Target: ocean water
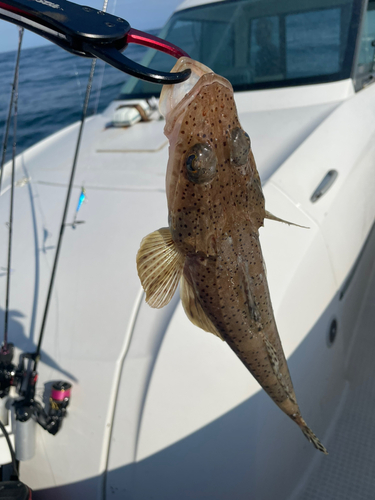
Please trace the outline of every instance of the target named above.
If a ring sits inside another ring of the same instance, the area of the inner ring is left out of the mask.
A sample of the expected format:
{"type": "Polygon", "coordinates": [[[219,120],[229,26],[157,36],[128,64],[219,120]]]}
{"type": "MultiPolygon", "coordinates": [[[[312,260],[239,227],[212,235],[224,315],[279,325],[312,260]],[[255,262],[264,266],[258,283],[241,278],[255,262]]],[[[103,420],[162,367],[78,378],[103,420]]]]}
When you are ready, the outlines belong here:
{"type": "MultiPolygon", "coordinates": [[[[52,44],[34,48],[21,50],[19,73],[19,87],[17,133],[17,154],[51,134],[80,119],[92,60],[75,56],[52,44]]],[[[88,112],[88,116],[94,113],[103,111],[108,104],[119,95],[121,87],[129,77],[125,74],[101,61],[97,61],[94,79],[88,112]]],[[[11,92],[16,58],[16,51],[0,53],[0,140],[2,145],[11,92]]],[[[139,62],[147,49],[136,45],[129,45],[126,51],[126,56],[139,62]]],[[[7,159],[11,158],[13,125],[11,123],[7,153],[7,159]]]]}

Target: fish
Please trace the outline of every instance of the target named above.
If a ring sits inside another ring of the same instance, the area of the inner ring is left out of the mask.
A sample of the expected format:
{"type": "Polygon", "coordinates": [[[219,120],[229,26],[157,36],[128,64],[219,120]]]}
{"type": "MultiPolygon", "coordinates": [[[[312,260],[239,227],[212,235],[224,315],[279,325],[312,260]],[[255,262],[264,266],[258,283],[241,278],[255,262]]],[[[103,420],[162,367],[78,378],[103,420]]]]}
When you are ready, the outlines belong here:
{"type": "Polygon", "coordinates": [[[166,177],[166,189],[168,208],[168,227],[161,228],[143,238],[136,258],[138,275],[146,294],[146,301],[152,308],[161,308],[169,303],[180,283],[180,297],[185,313],[193,324],[225,341],[279,408],[298,425],[307,439],[320,451],[327,455],[327,450],[303,419],[298,404],[276,324],[266,277],[266,271],[259,240],[259,230],[266,218],[288,223],[265,210],[265,201],[248,134],[243,130],[239,121],[232,87],[229,81],[213,72],[203,64],[185,57],[178,60],[172,71],[191,69],[191,76],[187,82],[162,87],[159,107],[166,120],[164,132],[169,141],[169,155],[166,177]]]}

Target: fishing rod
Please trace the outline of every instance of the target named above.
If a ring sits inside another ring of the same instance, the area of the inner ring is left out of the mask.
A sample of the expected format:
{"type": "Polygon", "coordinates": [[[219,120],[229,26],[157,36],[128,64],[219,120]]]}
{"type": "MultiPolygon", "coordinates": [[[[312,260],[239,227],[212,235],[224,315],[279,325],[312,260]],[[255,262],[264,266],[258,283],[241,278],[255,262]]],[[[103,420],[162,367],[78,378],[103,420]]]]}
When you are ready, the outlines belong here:
{"type": "Polygon", "coordinates": [[[3,146],[1,177],[3,177],[5,153],[7,145],[11,118],[13,113],[13,140],[11,169],[8,232],[8,245],[6,287],[3,342],[0,351],[0,429],[5,437],[8,444],[11,455],[14,473],[14,478],[18,479],[18,470],[17,461],[31,459],[35,452],[35,428],[36,422],[54,436],[60,429],[70,401],[70,394],[71,384],[63,381],[55,382],[52,386],[49,401],[50,405],[47,413],[44,407],[34,399],[37,379],[36,370],[30,371],[26,365],[25,361],[35,361],[35,355],[28,353],[21,354],[18,368],[13,364],[14,346],[8,342],[10,284],[13,226],[14,197],[17,137],[18,95],[20,55],[24,30],[22,26],[19,30],[18,49],[7,123],[3,146]],[[12,426],[15,442],[15,451],[13,449],[6,426],[9,422],[8,409],[6,405],[6,400],[9,395],[11,386],[15,386],[21,398],[13,402],[15,422],[12,426]],[[27,383],[25,388],[25,378],[27,383]]]}
{"type": "Polygon", "coordinates": [[[35,450],[35,427],[37,423],[54,436],[60,429],[67,412],[71,394],[71,383],[64,381],[55,382],[52,386],[49,401],[48,414],[42,404],[35,400],[36,385],[38,377],[37,369],[46,323],[62,242],[73,184],[78,159],[84,124],[87,113],[96,63],[96,59],[93,59],[85,95],[80,125],[64,208],[56,250],[49,285],[37,347],[35,353],[22,353],[17,369],[12,362],[13,354],[13,345],[9,344],[9,350],[6,337],[0,356],[0,398],[2,399],[9,394],[10,386],[16,386],[21,398],[13,403],[16,424],[15,439],[15,452],[17,460],[28,460],[34,456],[35,450]],[[30,361],[33,365],[32,369],[27,367],[30,361]]]}
{"type": "MultiPolygon", "coordinates": [[[[17,116],[18,112],[18,92],[19,70],[20,55],[23,36],[24,28],[19,28],[19,36],[17,57],[13,84],[10,111],[14,104],[13,125],[13,137],[12,160],[11,174],[10,197],[9,219],[8,226],[8,255],[7,259],[6,292],[3,343],[1,349],[1,354],[8,355],[8,329],[9,307],[10,280],[11,268],[11,256],[12,242],[13,220],[14,192],[15,163],[16,153],[17,116]]],[[[1,190],[1,181],[3,170],[3,164],[2,166],[0,176],[0,192],[1,190]]],[[[3,150],[3,159],[5,156],[6,146],[3,150]]],[[[7,136],[9,129],[8,128],[6,135],[6,142],[8,138],[7,136]]]]}
{"type": "Polygon", "coordinates": [[[10,291],[11,258],[12,242],[13,217],[14,197],[14,183],[16,148],[17,125],[18,103],[18,90],[20,57],[24,28],[19,28],[19,32],[18,47],[8,114],[4,136],[0,169],[0,195],[6,153],[8,141],[8,137],[13,108],[14,108],[13,123],[13,140],[12,157],[9,214],[8,231],[8,254],[7,259],[6,292],[4,322],[4,326],[3,343],[0,352],[0,428],[5,438],[9,448],[12,462],[14,478],[18,479],[18,470],[15,452],[8,433],[5,427],[8,423],[8,412],[5,406],[5,401],[4,397],[9,394],[11,382],[14,371],[14,365],[12,364],[13,352],[13,345],[8,344],[9,295],[10,291]]]}
{"type": "Polygon", "coordinates": [[[1,190],[4,166],[7,148],[9,131],[11,119],[14,100],[16,85],[16,81],[18,85],[18,71],[20,59],[21,49],[22,42],[24,29],[22,27],[22,33],[20,28],[19,34],[18,47],[15,66],[14,77],[12,85],[11,96],[9,104],[8,113],[3,141],[2,150],[2,156],[0,166],[0,196],[1,194],[1,190]]]}
{"type": "MultiPolygon", "coordinates": [[[[13,370],[15,382],[18,386],[19,394],[23,397],[13,403],[15,409],[16,425],[15,439],[17,460],[26,460],[31,459],[35,452],[35,421],[51,434],[55,435],[60,430],[63,420],[66,416],[71,394],[71,384],[64,381],[58,381],[53,384],[49,400],[50,404],[48,414],[45,409],[35,398],[36,383],[38,376],[37,369],[40,358],[41,347],[44,336],[46,324],[63,238],[71,195],[79,154],[83,130],[88,108],[97,59],[93,59],[87,85],[74,155],[60,228],[48,289],[37,347],[35,353],[25,353],[21,355],[18,370],[13,370]],[[32,361],[33,365],[31,370],[27,368],[27,361],[32,361]],[[26,377],[27,382],[25,388],[23,383],[26,377]]],[[[79,201],[79,207],[85,196],[83,189],[79,201]]],[[[3,371],[9,376],[9,369],[3,371]]],[[[1,368],[0,370],[0,389],[1,387],[1,368]]],[[[105,9],[108,1],[105,0],[104,7],[105,9]]],[[[74,224],[80,222],[75,219],[74,224]]]]}

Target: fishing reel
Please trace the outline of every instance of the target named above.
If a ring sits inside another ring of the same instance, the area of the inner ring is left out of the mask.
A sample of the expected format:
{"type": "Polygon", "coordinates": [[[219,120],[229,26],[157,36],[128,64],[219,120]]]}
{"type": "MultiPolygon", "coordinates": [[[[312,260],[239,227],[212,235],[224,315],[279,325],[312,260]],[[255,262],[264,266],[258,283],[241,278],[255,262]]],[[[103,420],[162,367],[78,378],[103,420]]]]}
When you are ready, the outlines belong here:
{"type": "Polygon", "coordinates": [[[68,406],[70,401],[71,389],[71,384],[64,381],[57,381],[52,386],[51,393],[49,399],[49,408],[48,415],[40,403],[34,401],[34,408],[37,422],[46,430],[51,434],[54,435],[60,430],[63,420],[66,415],[68,406]]]}
{"type": "Polygon", "coordinates": [[[0,349],[0,420],[5,427],[8,423],[9,406],[7,402],[11,386],[15,387],[20,398],[15,400],[11,405],[14,409],[15,460],[23,461],[31,459],[35,453],[35,437],[36,423],[53,435],[57,434],[67,413],[67,408],[70,402],[71,390],[71,384],[64,381],[57,381],[53,383],[50,391],[48,412],[41,403],[35,400],[35,393],[38,376],[37,371],[28,369],[28,362],[35,362],[35,355],[30,353],[21,353],[18,368],[13,364],[14,346],[8,343],[7,349],[0,349]]]}

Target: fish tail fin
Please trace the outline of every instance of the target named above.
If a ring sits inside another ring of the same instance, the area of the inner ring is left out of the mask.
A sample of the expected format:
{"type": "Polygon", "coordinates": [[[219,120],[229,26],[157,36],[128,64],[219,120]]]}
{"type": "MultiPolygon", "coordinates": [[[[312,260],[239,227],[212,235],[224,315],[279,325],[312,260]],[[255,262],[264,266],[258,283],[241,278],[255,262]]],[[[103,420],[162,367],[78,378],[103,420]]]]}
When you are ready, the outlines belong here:
{"type": "Polygon", "coordinates": [[[308,439],[308,441],[312,443],[316,449],[322,452],[326,455],[328,455],[328,451],[327,450],[317,437],[307,425],[303,418],[301,417],[297,419],[296,420],[306,438],[308,439]]]}

